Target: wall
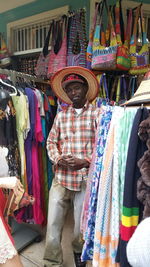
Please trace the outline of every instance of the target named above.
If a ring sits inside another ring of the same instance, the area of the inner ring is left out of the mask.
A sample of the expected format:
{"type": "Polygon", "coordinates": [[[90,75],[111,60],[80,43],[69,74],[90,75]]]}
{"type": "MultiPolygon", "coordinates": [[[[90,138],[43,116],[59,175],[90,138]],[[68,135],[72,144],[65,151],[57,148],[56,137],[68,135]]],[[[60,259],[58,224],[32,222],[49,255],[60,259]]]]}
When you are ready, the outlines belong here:
{"type": "Polygon", "coordinates": [[[65,5],[69,5],[70,9],[73,10],[74,10],[85,7],[87,11],[87,17],[89,17],[90,4],[90,0],[36,0],[36,1],[26,5],[19,7],[15,8],[0,14],[0,32],[4,32],[6,37],[6,29],[7,23],[20,19],[30,16],[35,15],[39,13],[61,7],[65,5]]]}
{"type": "MultiPolygon", "coordinates": [[[[88,29],[90,18],[90,2],[92,2],[92,0],[37,0],[27,5],[26,5],[12,9],[6,12],[0,14],[0,32],[4,32],[6,37],[6,31],[7,23],[30,16],[46,11],[61,7],[65,5],[69,5],[70,9],[74,10],[85,7],[87,11],[87,29],[88,29]]],[[[117,1],[115,0],[107,0],[108,4],[113,4],[117,1]]],[[[149,4],[150,4],[150,0],[144,0],[141,2],[149,4]]],[[[140,2],[142,1],[140,0],[133,0],[132,1],[136,2],[140,2]]],[[[125,2],[125,0],[121,1],[125,2]]]]}

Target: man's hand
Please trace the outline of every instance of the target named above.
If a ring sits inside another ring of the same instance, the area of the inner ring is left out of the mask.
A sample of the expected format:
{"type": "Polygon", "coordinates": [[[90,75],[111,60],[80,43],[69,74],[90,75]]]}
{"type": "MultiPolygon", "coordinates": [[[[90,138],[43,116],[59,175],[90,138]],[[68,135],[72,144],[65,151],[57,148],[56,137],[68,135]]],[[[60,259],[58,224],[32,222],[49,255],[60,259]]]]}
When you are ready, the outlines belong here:
{"type": "Polygon", "coordinates": [[[71,155],[67,155],[69,156],[63,156],[63,158],[59,160],[58,165],[64,167],[65,167],[72,170],[79,170],[83,168],[88,168],[90,164],[87,160],[74,157],[71,155]]]}

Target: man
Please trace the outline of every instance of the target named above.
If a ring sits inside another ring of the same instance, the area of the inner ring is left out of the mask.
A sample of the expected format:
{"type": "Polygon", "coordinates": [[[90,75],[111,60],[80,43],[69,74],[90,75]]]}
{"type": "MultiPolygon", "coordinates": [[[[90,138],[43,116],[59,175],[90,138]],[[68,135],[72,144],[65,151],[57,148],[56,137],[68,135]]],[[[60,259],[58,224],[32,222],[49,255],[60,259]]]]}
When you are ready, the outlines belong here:
{"type": "Polygon", "coordinates": [[[81,262],[80,258],[82,250],[83,242],[80,230],[80,220],[86,185],[86,180],[88,175],[88,171],[91,159],[95,138],[95,132],[100,112],[101,110],[88,103],[90,102],[97,96],[98,90],[98,83],[94,74],[90,71],[81,67],[66,67],[55,74],[52,80],[52,87],[56,95],[65,103],[70,104],[67,109],[58,113],[56,117],[52,128],[49,134],[47,142],[47,148],[49,157],[54,164],[55,175],[50,192],[47,230],[45,254],[44,257],[46,266],[51,267],[53,266],[58,267],[63,267],[63,258],[61,244],[61,240],[62,232],[66,215],[70,202],[73,202],[74,210],[74,239],[72,243],[75,263],[77,267],[82,267],[86,266],[86,262],[81,262]]]}

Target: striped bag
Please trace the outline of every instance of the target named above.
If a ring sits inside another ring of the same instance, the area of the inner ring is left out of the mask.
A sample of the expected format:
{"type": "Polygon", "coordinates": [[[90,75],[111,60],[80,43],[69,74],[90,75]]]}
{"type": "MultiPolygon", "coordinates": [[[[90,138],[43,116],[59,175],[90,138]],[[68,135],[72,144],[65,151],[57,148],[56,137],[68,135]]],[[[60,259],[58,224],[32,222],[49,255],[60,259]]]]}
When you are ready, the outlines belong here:
{"type": "Polygon", "coordinates": [[[111,15],[111,11],[108,8],[106,0],[103,0],[103,4],[100,15],[99,14],[99,19],[97,19],[93,42],[93,43],[92,64],[92,66],[91,64],[93,70],[114,70],[116,69],[116,65],[117,45],[117,41],[115,32],[111,15]],[[102,19],[104,7],[104,3],[105,5],[108,17],[108,28],[105,36],[107,40],[106,42],[102,42],[103,26],[102,19]],[[109,45],[106,44],[110,43],[109,44],[109,45]],[[109,36],[109,41],[108,39],[109,36]]]}
{"type": "MultiPolygon", "coordinates": [[[[61,46],[58,52],[56,54],[54,48],[55,46],[53,42],[53,44],[52,47],[49,58],[48,68],[47,77],[49,78],[56,72],[60,69],[66,67],[67,63],[67,16],[63,16],[60,22],[60,31],[58,33],[58,37],[59,39],[62,34],[62,41],[61,46]]],[[[54,43],[54,39],[53,41],[54,43]]]]}
{"type": "Polygon", "coordinates": [[[93,48],[93,44],[94,32],[96,24],[96,20],[98,12],[98,10],[102,2],[98,3],[97,2],[95,9],[95,13],[94,15],[92,27],[90,31],[89,40],[86,53],[86,62],[87,66],[85,66],[89,69],[91,69],[92,57],[93,48]]]}
{"type": "Polygon", "coordinates": [[[80,20],[80,15],[79,13],[75,13],[75,15],[71,17],[71,22],[69,34],[68,50],[67,55],[67,66],[79,66],[86,67],[86,61],[85,48],[85,44],[83,39],[83,35],[82,28],[80,20]]]}
{"type": "Polygon", "coordinates": [[[117,50],[117,69],[120,70],[124,70],[126,71],[130,69],[131,62],[129,52],[129,45],[131,33],[132,21],[132,9],[129,10],[127,18],[126,32],[125,36],[125,40],[122,41],[121,34],[123,31],[124,33],[124,25],[122,17],[122,15],[121,0],[118,0],[115,7],[115,29],[117,40],[118,47],[117,50]]]}
{"type": "Polygon", "coordinates": [[[137,7],[136,12],[136,16],[134,20],[133,34],[131,38],[130,47],[131,69],[130,67],[129,73],[133,75],[143,74],[147,72],[150,68],[149,59],[149,44],[148,40],[146,36],[145,26],[145,22],[143,16],[141,5],[137,7]],[[139,30],[141,34],[142,44],[142,46],[139,52],[137,50],[137,30],[139,23],[139,18],[141,23],[140,22],[139,30]]]}

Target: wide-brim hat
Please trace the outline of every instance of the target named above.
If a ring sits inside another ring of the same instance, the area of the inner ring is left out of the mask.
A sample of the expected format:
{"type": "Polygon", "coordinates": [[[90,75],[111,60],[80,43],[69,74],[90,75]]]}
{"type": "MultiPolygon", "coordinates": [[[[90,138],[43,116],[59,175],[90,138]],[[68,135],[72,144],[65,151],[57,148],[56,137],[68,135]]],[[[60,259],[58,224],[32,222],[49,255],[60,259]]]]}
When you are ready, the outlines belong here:
{"type": "Polygon", "coordinates": [[[129,105],[127,106],[134,105],[138,105],[143,104],[150,103],[150,71],[148,71],[145,75],[138,88],[131,99],[124,103],[124,105],[129,105]]]}
{"type": "Polygon", "coordinates": [[[51,80],[51,85],[54,92],[57,97],[62,101],[68,104],[72,104],[72,102],[67,95],[64,90],[62,84],[63,81],[65,76],[72,74],[76,74],[81,76],[86,80],[88,85],[87,100],[90,102],[92,102],[96,97],[98,93],[99,84],[97,79],[93,72],[85,68],[77,66],[72,66],[74,67],[69,66],[71,67],[66,67],[62,69],[61,69],[54,74],[51,80]]]}

